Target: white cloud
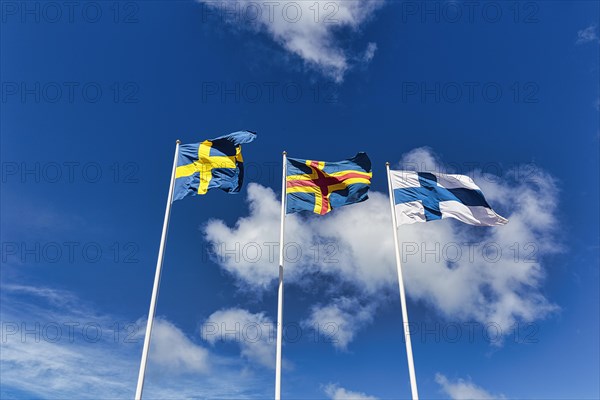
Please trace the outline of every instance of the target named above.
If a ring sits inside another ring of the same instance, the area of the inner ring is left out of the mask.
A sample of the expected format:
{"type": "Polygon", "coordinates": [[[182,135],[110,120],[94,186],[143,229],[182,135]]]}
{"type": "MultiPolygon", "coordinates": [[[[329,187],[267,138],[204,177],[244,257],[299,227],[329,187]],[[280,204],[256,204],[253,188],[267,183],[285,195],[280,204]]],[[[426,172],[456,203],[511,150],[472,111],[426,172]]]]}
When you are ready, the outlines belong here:
{"type": "Polygon", "coordinates": [[[273,369],[275,368],[275,344],[273,340],[275,330],[275,326],[270,318],[266,317],[264,313],[251,313],[244,309],[234,308],[215,311],[204,323],[202,335],[205,340],[214,345],[217,341],[235,341],[240,347],[242,357],[246,358],[249,362],[258,364],[273,369]]]}
{"type": "Polygon", "coordinates": [[[324,388],[325,394],[332,400],[376,400],[376,397],[370,396],[365,394],[365,393],[350,391],[335,384],[330,383],[324,388]]]}
{"type": "Polygon", "coordinates": [[[188,373],[192,372],[207,373],[211,370],[209,362],[210,356],[208,350],[194,343],[178,328],[168,321],[161,319],[156,319],[152,331],[150,355],[151,362],[161,367],[161,372],[182,373],[188,373]]]}
{"type": "MultiPolygon", "coordinates": [[[[234,228],[227,227],[221,220],[210,220],[205,229],[205,235],[208,242],[212,243],[214,252],[218,256],[217,261],[229,272],[238,278],[241,283],[245,283],[265,290],[271,282],[278,270],[278,252],[280,205],[273,191],[257,184],[249,183],[247,191],[251,217],[239,218],[234,228]]],[[[307,243],[312,239],[311,235],[302,225],[302,221],[292,214],[286,220],[286,232],[290,245],[286,246],[289,257],[295,258],[296,243],[307,243]]],[[[292,263],[286,270],[286,280],[298,281],[301,277],[301,272],[294,266],[298,263],[292,263]]],[[[310,257],[309,253],[303,252],[302,258],[310,257]]]]}
{"type": "Polygon", "coordinates": [[[438,373],[435,378],[436,382],[440,385],[445,394],[449,396],[453,400],[485,400],[504,399],[504,395],[493,395],[482,388],[469,381],[459,379],[453,382],[449,381],[444,375],[438,373]]]}
{"type": "MultiPolygon", "coordinates": [[[[403,251],[406,290],[411,299],[427,303],[447,319],[496,323],[505,333],[515,321],[533,321],[544,317],[557,308],[541,292],[545,271],[542,264],[544,256],[561,251],[561,243],[556,237],[558,225],[557,217],[558,191],[554,178],[538,168],[535,173],[522,179],[514,179],[515,171],[507,171],[503,177],[493,177],[474,170],[470,175],[480,186],[491,204],[510,221],[508,225],[496,228],[472,227],[451,221],[440,221],[401,227],[399,233],[403,251]]],[[[334,291],[335,282],[355,288],[355,292],[338,293],[373,309],[388,298],[379,294],[386,289],[397,292],[397,283],[388,199],[386,194],[371,191],[369,201],[341,208],[324,217],[308,217],[295,214],[286,216],[286,244],[289,249],[285,272],[286,284],[319,285],[324,274],[334,282],[328,283],[334,291]],[[322,249],[317,255],[314,248],[322,249]]],[[[238,246],[238,255],[217,261],[234,276],[241,287],[259,292],[269,287],[277,277],[277,248],[261,245],[265,242],[278,243],[280,203],[273,190],[251,183],[247,191],[250,210],[249,216],[239,219],[232,228],[219,221],[210,221],[205,229],[206,239],[218,247],[232,249],[238,246]],[[247,255],[243,250],[250,243],[261,246],[261,251],[247,255]]],[[[420,147],[402,157],[402,163],[424,170],[444,170],[432,150],[420,147]]],[[[316,315],[328,313],[345,321],[353,318],[335,303],[318,306],[316,315]]],[[[344,324],[351,330],[357,330],[369,321],[363,318],[362,324],[344,324]]],[[[346,345],[355,337],[345,329],[346,345]]]]}
{"type": "Polygon", "coordinates": [[[368,44],[367,48],[364,53],[363,58],[363,62],[367,63],[371,61],[373,58],[377,49],[377,44],[372,42],[368,44]]]}
{"type": "Polygon", "coordinates": [[[591,25],[583,29],[578,31],[577,35],[577,39],[576,43],[579,44],[594,42],[600,43],[600,39],[597,32],[597,25],[591,25]]]}
{"type": "MultiPolygon", "coordinates": [[[[19,397],[50,398],[132,398],[135,391],[145,324],[142,320],[127,323],[121,317],[100,314],[69,291],[18,284],[2,284],[0,322],[2,326],[0,369],[2,380],[2,393],[20,393],[19,397]]],[[[163,319],[155,319],[144,389],[144,398],[172,398],[215,397],[242,398],[261,393],[265,397],[264,385],[255,375],[243,374],[238,366],[239,358],[222,359],[198,344],[172,323],[163,319]]]]}
{"type": "MultiPolygon", "coordinates": [[[[342,48],[336,37],[341,28],[355,32],[383,5],[383,0],[355,0],[333,1],[326,0],[304,1],[286,1],[261,3],[249,0],[238,0],[233,2],[206,0],[198,0],[203,6],[213,10],[217,16],[226,20],[236,27],[241,26],[264,32],[289,52],[301,58],[304,62],[337,82],[341,82],[346,72],[352,65],[350,50],[342,48]]],[[[374,43],[369,43],[364,61],[370,60],[374,53],[374,43]]],[[[204,15],[210,15],[205,9],[204,15]]]]}
{"type": "Polygon", "coordinates": [[[334,300],[331,304],[323,306],[316,306],[312,308],[310,317],[304,323],[305,326],[314,328],[318,326],[320,335],[327,335],[327,339],[337,348],[341,350],[345,350],[350,342],[354,339],[355,335],[358,330],[372,321],[374,313],[374,304],[361,305],[357,299],[343,297],[334,300]]]}
{"type": "Polygon", "coordinates": [[[90,312],[84,306],[81,310],[71,311],[75,297],[70,293],[48,288],[11,284],[2,285],[2,356],[0,362],[0,371],[3,387],[18,389],[36,397],[54,398],[75,396],[91,398],[93,393],[102,394],[106,397],[114,398],[133,391],[130,385],[135,367],[123,355],[128,353],[131,346],[124,346],[119,349],[122,353],[113,351],[109,362],[107,348],[111,347],[112,336],[107,334],[108,320],[104,317],[90,312]],[[114,379],[114,374],[122,374],[121,379],[114,379]],[[103,337],[97,338],[99,332],[103,332],[103,337]]]}
{"type": "Polygon", "coordinates": [[[38,287],[16,284],[5,284],[1,287],[6,291],[23,295],[27,295],[41,298],[48,302],[54,306],[64,306],[70,304],[74,304],[77,300],[77,298],[67,291],[44,287],[38,287]]]}
{"type": "Polygon", "coordinates": [[[100,345],[96,346],[91,346],[85,351],[76,345],[68,346],[52,343],[42,340],[36,343],[34,338],[31,334],[28,339],[19,340],[12,338],[2,344],[2,358],[1,362],[2,382],[5,388],[11,387],[42,398],[58,398],[62,397],[95,398],[100,395],[105,398],[111,398],[122,397],[127,394],[132,395],[133,384],[130,376],[126,379],[134,369],[133,364],[128,363],[121,357],[115,357],[109,361],[100,345]],[[121,380],[114,379],[114,374],[126,374],[121,380]]]}

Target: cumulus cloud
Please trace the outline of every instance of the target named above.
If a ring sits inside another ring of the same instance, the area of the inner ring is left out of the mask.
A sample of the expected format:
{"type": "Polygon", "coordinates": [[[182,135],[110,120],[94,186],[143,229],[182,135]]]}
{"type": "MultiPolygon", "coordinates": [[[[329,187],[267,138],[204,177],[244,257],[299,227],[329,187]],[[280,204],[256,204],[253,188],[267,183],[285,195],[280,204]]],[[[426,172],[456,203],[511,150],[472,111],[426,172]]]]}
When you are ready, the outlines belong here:
{"type": "MultiPolygon", "coordinates": [[[[535,321],[557,309],[541,292],[545,274],[542,262],[545,256],[561,251],[561,242],[557,235],[558,188],[553,177],[539,168],[525,177],[511,169],[500,178],[475,170],[467,173],[479,184],[489,201],[499,213],[510,220],[508,225],[496,228],[473,227],[448,220],[400,227],[399,234],[404,262],[405,286],[410,299],[428,304],[448,319],[497,324],[503,331],[517,321],[535,321]]],[[[369,201],[341,208],[324,217],[301,216],[295,213],[286,217],[286,284],[318,286],[326,275],[332,291],[337,286],[347,301],[354,301],[371,310],[390,298],[380,294],[397,290],[397,283],[389,202],[386,194],[371,191],[369,201]]],[[[205,238],[216,248],[238,249],[238,255],[217,258],[217,262],[236,279],[240,287],[260,292],[270,286],[277,277],[277,247],[279,224],[279,200],[272,190],[256,184],[249,184],[247,193],[250,211],[248,216],[241,218],[231,227],[218,220],[210,221],[205,228],[205,238]],[[253,250],[252,254],[244,254],[244,248],[253,250]]],[[[340,321],[344,335],[338,345],[344,347],[356,336],[349,331],[359,329],[371,320],[352,314],[339,299],[328,305],[316,305],[308,319],[328,317],[340,321]],[[348,323],[357,319],[359,324],[348,323]]],[[[404,155],[400,163],[403,167],[434,171],[444,171],[444,166],[430,149],[418,148],[404,155]]]]}
{"type": "Polygon", "coordinates": [[[244,309],[236,308],[232,308],[217,311],[210,315],[203,325],[202,333],[203,339],[214,345],[217,341],[231,341],[235,342],[240,346],[241,356],[251,362],[273,369],[275,368],[275,347],[273,339],[274,338],[275,326],[270,318],[266,317],[264,313],[252,313],[244,309]]]}
{"type": "Polygon", "coordinates": [[[577,35],[577,39],[576,44],[582,44],[591,42],[595,42],[600,43],[600,39],[597,32],[597,25],[591,25],[583,29],[578,31],[577,35]]]}
{"type": "Polygon", "coordinates": [[[206,349],[194,343],[178,328],[170,322],[163,319],[156,319],[152,331],[150,356],[153,363],[161,367],[161,370],[170,372],[183,373],[193,372],[208,373],[210,369],[209,364],[210,355],[206,349]]]}
{"type": "Polygon", "coordinates": [[[455,400],[486,400],[505,399],[504,395],[493,395],[482,388],[469,381],[459,379],[453,382],[448,380],[446,376],[438,373],[435,378],[436,382],[440,385],[444,393],[449,396],[450,399],[455,400]]]}
{"type": "MultiPolygon", "coordinates": [[[[260,3],[249,0],[239,0],[234,2],[207,0],[197,0],[206,8],[203,12],[206,18],[211,10],[219,17],[228,21],[233,25],[253,29],[267,34],[287,51],[301,58],[304,62],[337,82],[343,81],[344,75],[351,66],[353,57],[350,50],[342,48],[340,42],[336,37],[341,30],[347,30],[356,33],[364,23],[370,19],[376,10],[382,6],[384,0],[362,0],[338,1],[320,0],[308,2],[282,1],[275,3],[260,3]]],[[[375,51],[374,43],[369,43],[363,60],[370,61],[375,51]]]]}
{"type": "MultiPolygon", "coordinates": [[[[314,218],[304,219],[297,214],[286,215],[284,255],[286,264],[285,275],[286,282],[300,283],[312,273],[317,272],[340,277],[355,283],[366,289],[368,293],[373,293],[382,286],[386,286],[395,269],[387,250],[394,244],[391,235],[380,235],[383,225],[388,227],[383,232],[391,232],[389,214],[382,205],[387,204],[387,197],[381,193],[371,192],[369,201],[353,206],[342,208],[327,218],[314,218]]],[[[212,246],[216,262],[238,279],[239,284],[265,290],[277,276],[280,203],[272,189],[251,182],[247,187],[250,215],[239,219],[232,228],[220,220],[211,220],[205,227],[205,238],[212,246]]]]}
{"type": "Polygon", "coordinates": [[[372,321],[374,313],[374,304],[361,305],[358,300],[353,298],[342,297],[334,300],[331,304],[325,305],[314,306],[309,317],[303,325],[314,328],[318,326],[320,334],[326,335],[328,340],[338,349],[342,350],[346,350],[349,343],[354,339],[355,335],[358,330],[372,321]]]}
{"type": "MultiPolygon", "coordinates": [[[[220,220],[210,220],[205,229],[205,238],[211,244],[215,260],[226,270],[238,278],[240,283],[248,284],[252,287],[256,287],[265,290],[274,278],[278,263],[278,252],[280,205],[273,190],[251,182],[246,190],[250,209],[250,216],[238,220],[232,229],[220,220]]],[[[285,246],[286,254],[286,259],[297,259],[298,243],[309,243],[313,236],[302,226],[302,222],[296,215],[291,215],[286,218],[286,232],[289,244],[285,246]]],[[[301,279],[301,271],[297,268],[298,262],[293,262],[286,270],[286,280],[296,281],[301,279]]],[[[300,251],[300,255],[304,260],[303,264],[308,264],[310,257],[309,253],[300,251]]]]}
{"type": "Polygon", "coordinates": [[[324,391],[329,398],[333,400],[376,400],[376,397],[370,396],[364,393],[351,391],[341,387],[337,384],[329,383],[324,389],[324,391]]]}

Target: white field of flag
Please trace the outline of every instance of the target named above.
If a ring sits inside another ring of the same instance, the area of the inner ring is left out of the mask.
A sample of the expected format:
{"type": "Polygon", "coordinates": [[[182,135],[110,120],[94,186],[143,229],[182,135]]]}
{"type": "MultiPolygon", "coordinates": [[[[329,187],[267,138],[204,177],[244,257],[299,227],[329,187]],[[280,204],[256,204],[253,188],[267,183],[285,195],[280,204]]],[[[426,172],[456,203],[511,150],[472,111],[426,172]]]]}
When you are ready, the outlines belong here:
{"type": "Polygon", "coordinates": [[[394,201],[397,218],[397,226],[419,222],[425,222],[445,218],[454,218],[471,225],[482,226],[494,226],[507,224],[508,220],[496,213],[489,205],[485,199],[481,190],[470,177],[464,175],[436,173],[430,172],[396,171],[390,170],[394,201]]]}

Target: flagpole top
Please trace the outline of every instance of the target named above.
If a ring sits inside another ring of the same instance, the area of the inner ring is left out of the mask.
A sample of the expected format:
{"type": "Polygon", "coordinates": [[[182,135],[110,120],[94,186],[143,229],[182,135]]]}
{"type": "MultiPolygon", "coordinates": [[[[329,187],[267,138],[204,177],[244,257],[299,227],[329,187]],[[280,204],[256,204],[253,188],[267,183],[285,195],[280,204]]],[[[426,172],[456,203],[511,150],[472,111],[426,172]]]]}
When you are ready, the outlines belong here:
{"type": "Polygon", "coordinates": [[[178,138],[176,141],[176,144],[181,144],[181,142],[178,138]]]}
{"type": "Polygon", "coordinates": [[[388,166],[391,164],[388,162],[386,162],[385,165],[388,166]]]}
{"type": "Polygon", "coordinates": [[[282,152],[283,155],[287,155],[287,152],[285,151],[282,152]]]}

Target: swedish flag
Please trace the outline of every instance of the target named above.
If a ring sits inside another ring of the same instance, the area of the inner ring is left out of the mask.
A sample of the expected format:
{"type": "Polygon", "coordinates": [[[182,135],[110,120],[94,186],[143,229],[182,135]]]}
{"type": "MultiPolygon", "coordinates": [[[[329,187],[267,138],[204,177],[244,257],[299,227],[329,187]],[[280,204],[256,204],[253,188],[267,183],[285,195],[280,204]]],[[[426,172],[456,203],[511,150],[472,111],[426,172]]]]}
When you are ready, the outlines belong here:
{"type": "Polygon", "coordinates": [[[248,131],[240,131],[199,143],[180,145],[178,159],[173,197],[173,201],[181,199],[188,195],[203,195],[210,189],[217,188],[230,193],[240,192],[243,180],[243,160],[240,145],[251,142],[257,137],[256,133],[248,131]]]}

